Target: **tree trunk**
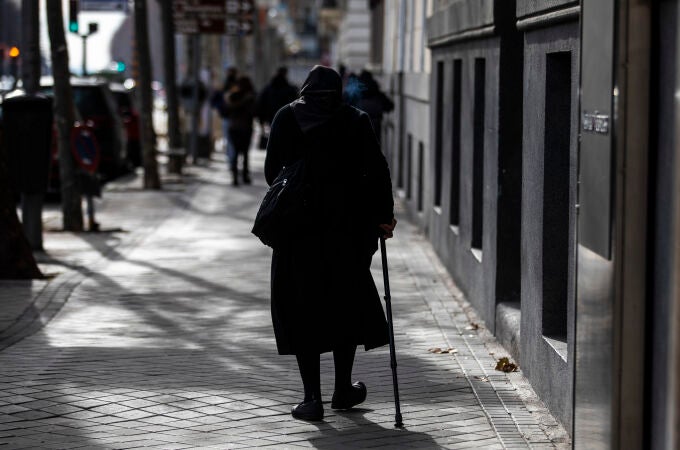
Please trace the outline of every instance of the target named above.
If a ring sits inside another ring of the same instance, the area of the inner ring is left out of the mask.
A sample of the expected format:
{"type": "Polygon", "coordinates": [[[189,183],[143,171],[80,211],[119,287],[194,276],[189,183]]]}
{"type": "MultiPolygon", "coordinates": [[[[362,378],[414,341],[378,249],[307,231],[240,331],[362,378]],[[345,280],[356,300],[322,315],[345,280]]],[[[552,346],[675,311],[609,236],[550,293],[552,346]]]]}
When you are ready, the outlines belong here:
{"type": "Polygon", "coordinates": [[[140,99],[140,133],[143,156],[144,176],[144,189],[161,189],[161,186],[156,155],[156,149],[154,133],[152,126],[151,76],[151,64],[148,35],[147,6],[146,0],[134,0],[134,17],[135,39],[137,47],[138,67],[137,91],[140,99]]]}
{"type": "MultiPolygon", "coordinates": [[[[164,71],[166,83],[165,89],[166,93],[168,122],[168,146],[172,158],[184,160],[184,155],[176,155],[172,152],[176,152],[183,146],[180,126],[179,121],[179,106],[176,79],[176,51],[174,31],[174,24],[172,14],[172,2],[165,0],[158,0],[161,10],[162,15],[161,19],[163,38],[164,66],[164,71]]],[[[181,173],[181,163],[175,163],[173,168],[175,173],[181,173]]]]}
{"type": "Polygon", "coordinates": [[[69,60],[68,49],[66,44],[63,20],[62,1],[47,1],[46,5],[48,28],[50,43],[54,82],[54,119],[56,124],[58,137],[58,152],[59,158],[63,221],[63,229],[69,231],[83,231],[83,224],[81,193],[76,181],[75,161],[70,150],[70,135],[75,119],[75,107],[70,83],[69,60]]]}
{"type": "Polygon", "coordinates": [[[31,95],[38,92],[41,72],[41,64],[39,38],[39,0],[24,0],[22,3],[22,51],[22,76],[23,86],[27,94],[31,95]]]}
{"type": "MultiPolygon", "coordinates": [[[[10,186],[6,163],[5,150],[0,142],[0,279],[23,279],[44,278],[37,265],[30,247],[17,216],[16,207],[10,186]]],[[[2,137],[0,133],[0,141],[2,137]]]]}

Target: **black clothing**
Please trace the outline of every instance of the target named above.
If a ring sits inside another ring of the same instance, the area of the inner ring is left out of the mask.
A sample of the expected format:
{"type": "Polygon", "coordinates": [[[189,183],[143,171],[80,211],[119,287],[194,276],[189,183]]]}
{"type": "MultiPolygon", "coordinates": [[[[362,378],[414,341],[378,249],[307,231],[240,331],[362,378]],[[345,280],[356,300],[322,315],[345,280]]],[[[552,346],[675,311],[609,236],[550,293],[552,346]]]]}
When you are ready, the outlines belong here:
{"type": "Polygon", "coordinates": [[[290,84],[288,82],[284,76],[277,75],[271,81],[263,90],[258,97],[256,107],[256,114],[261,123],[271,124],[276,113],[280,108],[294,101],[297,97],[297,88],[290,84]]]}
{"type": "Polygon", "coordinates": [[[231,166],[232,177],[233,184],[238,184],[238,160],[242,159],[242,171],[244,184],[250,182],[248,157],[253,130],[255,93],[251,91],[243,91],[237,90],[231,92],[226,98],[224,109],[229,120],[228,125],[228,132],[229,142],[234,146],[234,160],[231,166]]]}
{"type": "Polygon", "coordinates": [[[229,129],[248,129],[252,130],[255,111],[255,93],[253,92],[235,90],[226,96],[225,107],[229,121],[229,129]]]}
{"type": "Polygon", "coordinates": [[[394,104],[385,93],[381,91],[377,82],[373,77],[371,73],[367,71],[362,71],[360,75],[355,77],[356,89],[349,89],[345,96],[347,102],[365,112],[369,115],[378,140],[380,140],[383,114],[386,112],[391,112],[394,108],[394,104]]]}
{"type": "Polygon", "coordinates": [[[272,260],[271,287],[271,310],[279,354],[319,353],[361,344],[368,350],[388,343],[387,326],[377,290],[370,272],[371,257],[376,250],[380,223],[391,223],[393,216],[393,203],[389,170],[366,114],[349,106],[340,106],[327,121],[302,134],[292,105],[283,107],[276,116],[272,125],[265,165],[265,174],[268,184],[272,182],[283,166],[298,160],[305,152],[309,153],[314,198],[310,200],[315,218],[314,226],[291,237],[285,246],[275,249],[272,260]]]}
{"type": "Polygon", "coordinates": [[[332,118],[338,110],[342,102],[342,81],[338,73],[327,67],[317,65],[311,70],[300,91],[300,98],[290,104],[300,128],[306,133],[311,129],[320,125],[326,122],[332,118]]]}

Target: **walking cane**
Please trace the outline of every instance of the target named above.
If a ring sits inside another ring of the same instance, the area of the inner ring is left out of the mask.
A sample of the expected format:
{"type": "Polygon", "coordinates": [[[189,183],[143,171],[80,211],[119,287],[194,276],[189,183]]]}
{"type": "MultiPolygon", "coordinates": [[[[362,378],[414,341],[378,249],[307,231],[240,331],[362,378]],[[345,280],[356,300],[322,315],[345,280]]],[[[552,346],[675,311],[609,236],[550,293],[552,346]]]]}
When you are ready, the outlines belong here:
{"type": "Polygon", "coordinates": [[[385,237],[380,237],[380,242],[382,258],[382,265],[384,282],[386,311],[388,325],[390,354],[390,364],[392,372],[394,394],[396,411],[395,416],[395,424],[394,426],[399,428],[403,427],[402,416],[400,410],[400,405],[398,388],[397,369],[397,365],[394,338],[391,304],[391,299],[386,251],[385,241],[385,237]]]}

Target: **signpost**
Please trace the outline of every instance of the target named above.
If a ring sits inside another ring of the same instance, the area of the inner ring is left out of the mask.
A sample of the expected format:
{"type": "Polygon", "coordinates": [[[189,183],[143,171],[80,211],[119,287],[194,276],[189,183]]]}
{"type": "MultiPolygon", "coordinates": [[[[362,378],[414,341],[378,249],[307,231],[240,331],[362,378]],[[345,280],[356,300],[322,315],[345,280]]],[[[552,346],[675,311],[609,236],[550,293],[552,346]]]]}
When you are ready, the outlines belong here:
{"type": "Polygon", "coordinates": [[[103,12],[107,11],[114,12],[128,12],[128,0],[80,0],[80,11],[96,11],[103,12]]]}
{"type": "Polygon", "coordinates": [[[224,34],[225,30],[226,8],[225,0],[173,0],[173,17],[176,33],[183,34],[224,34]]]}
{"type": "Polygon", "coordinates": [[[180,34],[224,34],[238,36],[248,35],[252,34],[254,27],[255,0],[173,0],[173,18],[176,32],[180,34]]]}
{"type": "Polygon", "coordinates": [[[226,29],[226,35],[241,36],[253,34],[254,28],[254,21],[255,7],[254,0],[227,0],[226,5],[227,12],[226,29]]]}
{"type": "Polygon", "coordinates": [[[191,44],[193,48],[193,61],[191,61],[194,76],[193,85],[193,101],[192,122],[190,144],[191,153],[195,159],[198,155],[198,137],[197,133],[199,104],[198,97],[199,82],[198,77],[200,62],[200,49],[199,40],[201,34],[215,34],[241,36],[252,34],[254,27],[254,22],[255,0],[172,0],[172,6],[174,29],[177,34],[191,34],[191,44]]]}

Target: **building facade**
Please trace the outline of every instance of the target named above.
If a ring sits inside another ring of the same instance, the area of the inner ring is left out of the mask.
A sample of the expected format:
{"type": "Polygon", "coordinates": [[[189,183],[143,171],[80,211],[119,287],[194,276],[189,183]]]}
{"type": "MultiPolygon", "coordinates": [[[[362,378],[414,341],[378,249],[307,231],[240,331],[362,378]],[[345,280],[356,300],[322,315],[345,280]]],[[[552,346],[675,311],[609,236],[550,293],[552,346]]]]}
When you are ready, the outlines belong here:
{"type": "Polygon", "coordinates": [[[371,65],[381,71],[383,84],[398,106],[383,122],[382,136],[397,192],[406,212],[421,228],[455,280],[489,328],[517,362],[539,396],[573,436],[576,448],[677,448],[680,410],[678,380],[680,304],[676,288],[678,276],[675,248],[680,230],[675,214],[678,149],[678,98],[670,93],[678,83],[678,1],[608,0],[410,0],[398,2],[372,1],[364,6],[372,11],[371,65]]]}

